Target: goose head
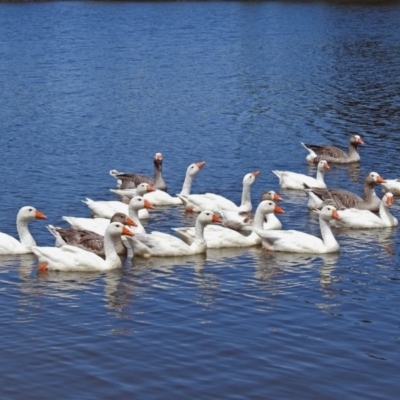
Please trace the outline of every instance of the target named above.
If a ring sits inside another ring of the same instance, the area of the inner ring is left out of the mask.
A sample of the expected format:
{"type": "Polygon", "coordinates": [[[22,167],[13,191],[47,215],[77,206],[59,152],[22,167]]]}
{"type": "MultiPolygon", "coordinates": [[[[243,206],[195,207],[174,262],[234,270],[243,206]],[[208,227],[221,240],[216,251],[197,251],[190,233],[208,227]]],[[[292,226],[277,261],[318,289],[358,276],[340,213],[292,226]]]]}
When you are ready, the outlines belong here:
{"type": "Polygon", "coordinates": [[[333,219],[339,220],[342,219],[339,214],[337,210],[334,206],[332,206],[326,205],[328,206],[324,206],[319,212],[319,216],[323,219],[327,221],[329,221],[333,219]]]}
{"type": "Polygon", "coordinates": [[[391,207],[393,203],[393,194],[391,192],[387,192],[383,197],[382,199],[383,205],[384,203],[387,207],[391,207]]]}
{"type": "Polygon", "coordinates": [[[385,183],[386,182],[379,174],[375,172],[372,172],[366,177],[365,182],[372,186],[374,186],[377,184],[385,183]]]}
{"type": "Polygon", "coordinates": [[[327,169],[330,169],[328,162],[325,160],[320,160],[317,165],[317,170],[321,172],[323,172],[327,169]]]}
{"type": "Polygon", "coordinates": [[[154,209],[154,206],[146,199],[141,196],[136,196],[132,198],[129,203],[129,208],[133,209],[133,210],[137,211],[144,208],[149,209],[154,209]]]}
{"type": "Polygon", "coordinates": [[[259,176],[260,172],[258,171],[254,171],[256,172],[249,173],[244,176],[243,181],[243,185],[246,186],[250,186],[254,183],[255,179],[259,176]]]}
{"type": "Polygon", "coordinates": [[[106,232],[112,237],[117,237],[122,235],[129,236],[134,236],[134,233],[122,223],[120,222],[113,222],[108,225],[106,232]]]}
{"type": "Polygon", "coordinates": [[[33,207],[31,206],[25,206],[20,209],[17,215],[17,219],[21,221],[27,221],[25,222],[31,221],[37,219],[45,219],[48,217],[33,207]]]}
{"type": "Polygon", "coordinates": [[[268,200],[279,201],[283,200],[281,196],[278,195],[275,191],[271,190],[270,191],[266,191],[262,193],[261,200],[262,201],[268,200]]]}
{"type": "Polygon", "coordinates": [[[193,163],[187,168],[187,175],[194,177],[204,166],[206,163],[205,161],[201,161],[203,162],[193,163]]]}
{"type": "Polygon", "coordinates": [[[125,225],[133,226],[137,227],[137,225],[130,217],[123,213],[115,213],[112,217],[110,221],[111,222],[119,222],[125,225]]]}
{"type": "Polygon", "coordinates": [[[364,143],[359,135],[352,135],[350,139],[350,143],[353,145],[357,146],[359,145],[363,145],[364,143]]]}
{"type": "Polygon", "coordinates": [[[153,162],[155,167],[159,170],[161,171],[162,169],[163,157],[161,153],[156,153],[153,158],[153,162]]]}
{"type": "Polygon", "coordinates": [[[260,209],[264,215],[266,214],[275,213],[280,214],[284,214],[285,212],[280,206],[276,205],[274,201],[270,200],[264,200],[259,204],[258,208],[260,208],[260,209]]]}
{"type": "Polygon", "coordinates": [[[146,193],[152,192],[156,190],[149,184],[147,183],[142,183],[138,185],[136,189],[136,195],[138,196],[142,196],[146,193]]]}
{"type": "Polygon", "coordinates": [[[203,225],[207,225],[213,223],[222,223],[222,219],[216,214],[211,211],[209,211],[205,210],[207,211],[202,211],[197,218],[198,221],[203,225]]]}

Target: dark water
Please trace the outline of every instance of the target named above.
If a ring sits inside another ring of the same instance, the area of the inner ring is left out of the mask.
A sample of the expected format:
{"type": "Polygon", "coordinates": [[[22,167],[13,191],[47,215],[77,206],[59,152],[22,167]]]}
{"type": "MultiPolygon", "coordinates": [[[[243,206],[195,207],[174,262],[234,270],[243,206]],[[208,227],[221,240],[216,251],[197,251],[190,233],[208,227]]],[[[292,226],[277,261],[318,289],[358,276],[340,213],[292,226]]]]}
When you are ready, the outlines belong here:
{"type": "MultiPolygon", "coordinates": [[[[164,175],[172,194],[179,191],[187,165],[204,159],[208,163],[194,182],[193,192],[214,191],[239,202],[243,174],[258,169],[261,173],[252,189],[254,204],[265,189],[279,189],[272,168],[315,174],[315,169],[304,164],[306,154],[299,142],[332,143],[345,147],[351,133],[361,134],[366,144],[362,149],[360,165],[333,167],[326,176],[327,184],[361,193],[364,176],[373,170],[388,178],[400,177],[400,7],[396,4],[381,5],[306,3],[141,3],[53,2],[32,4],[0,4],[0,105],[1,193],[0,230],[16,236],[15,217],[21,205],[34,205],[48,216],[48,223],[65,226],[62,215],[90,216],[82,199],[115,199],[109,191],[116,183],[107,173],[111,168],[152,174],[151,156],[159,150],[164,156],[164,175]]],[[[339,255],[319,256],[267,255],[260,249],[210,250],[206,257],[126,262],[122,270],[99,274],[36,274],[37,260],[32,256],[2,256],[0,262],[0,394],[8,399],[65,398],[93,399],[130,398],[163,399],[175,398],[284,399],[390,399],[399,397],[399,316],[399,229],[387,229],[368,232],[336,232],[342,249],[339,255]]],[[[286,214],[281,217],[284,226],[318,234],[317,218],[307,212],[305,195],[281,190],[286,214]]],[[[194,219],[178,207],[155,209],[146,228],[170,232],[170,227],[193,224],[194,219]]],[[[43,221],[31,223],[31,230],[39,245],[53,245],[53,240],[43,221]]],[[[393,213],[400,218],[400,204],[397,199],[393,213]]]]}

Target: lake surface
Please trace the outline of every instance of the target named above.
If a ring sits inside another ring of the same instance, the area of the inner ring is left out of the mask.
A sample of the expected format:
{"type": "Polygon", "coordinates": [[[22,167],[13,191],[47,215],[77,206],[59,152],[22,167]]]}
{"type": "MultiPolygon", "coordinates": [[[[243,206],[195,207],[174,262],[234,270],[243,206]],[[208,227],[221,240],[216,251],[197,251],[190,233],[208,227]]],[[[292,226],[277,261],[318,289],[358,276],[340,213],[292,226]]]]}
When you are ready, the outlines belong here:
{"type": "MultiPolygon", "coordinates": [[[[32,222],[30,228],[39,246],[55,243],[45,224],[67,226],[61,216],[91,216],[83,199],[118,199],[108,190],[117,184],[107,171],[114,169],[152,174],[152,157],[156,151],[164,154],[164,176],[171,194],[179,192],[187,165],[203,160],[207,163],[194,182],[193,193],[216,192],[240,202],[242,177],[250,171],[261,171],[251,191],[255,206],[263,190],[274,189],[280,192],[286,213],[280,217],[284,227],[320,234],[316,216],[307,211],[305,194],[279,190],[277,179],[270,170],[282,169],[315,175],[315,168],[305,163],[306,152],[299,143],[331,143],[346,148],[350,134],[360,134],[366,144],[360,149],[361,163],[351,166],[332,166],[326,177],[328,185],[361,193],[364,177],[373,170],[388,178],[400,178],[400,8],[397,4],[267,3],[214,2],[208,3],[48,2],[0,4],[0,108],[1,190],[0,230],[16,236],[15,217],[20,207],[31,204],[47,215],[47,221],[32,222]]],[[[399,397],[400,342],[399,229],[354,232],[334,231],[342,249],[339,254],[322,256],[265,253],[261,248],[210,250],[207,255],[177,259],[127,260],[121,270],[97,274],[59,273],[37,274],[37,259],[33,256],[0,256],[0,394],[7,399],[47,398],[118,399],[212,399],[391,399],[399,397]]],[[[182,206],[154,209],[145,229],[171,232],[171,227],[193,225],[195,217],[184,213],[182,206]]],[[[392,212],[400,218],[400,201],[396,199],[392,212]]]]}

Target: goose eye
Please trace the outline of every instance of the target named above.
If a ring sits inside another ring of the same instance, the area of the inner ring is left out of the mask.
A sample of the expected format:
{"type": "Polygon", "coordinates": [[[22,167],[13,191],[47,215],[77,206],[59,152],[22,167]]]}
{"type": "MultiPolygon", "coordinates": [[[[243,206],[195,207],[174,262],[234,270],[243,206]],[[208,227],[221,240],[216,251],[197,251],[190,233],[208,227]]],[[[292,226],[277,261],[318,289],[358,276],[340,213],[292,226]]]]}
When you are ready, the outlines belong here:
{"type": "Polygon", "coordinates": [[[33,212],[32,208],[29,208],[30,213],[32,210],[33,212]]]}

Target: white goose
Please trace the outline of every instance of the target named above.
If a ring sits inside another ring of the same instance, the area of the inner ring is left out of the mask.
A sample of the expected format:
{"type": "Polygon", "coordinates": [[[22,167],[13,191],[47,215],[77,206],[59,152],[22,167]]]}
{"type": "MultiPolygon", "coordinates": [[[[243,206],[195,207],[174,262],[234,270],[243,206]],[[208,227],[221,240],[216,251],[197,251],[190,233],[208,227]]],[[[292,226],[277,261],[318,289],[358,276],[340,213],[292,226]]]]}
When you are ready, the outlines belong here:
{"type": "Polygon", "coordinates": [[[183,256],[203,253],[206,252],[207,246],[204,237],[204,230],[206,225],[215,222],[221,222],[221,219],[211,211],[203,211],[197,216],[195,227],[195,239],[191,245],[189,245],[177,237],[162,232],[154,231],[150,234],[140,234],[133,238],[127,238],[130,244],[134,255],[146,258],[153,256],[154,257],[166,257],[183,256]]]}
{"type": "MultiPolygon", "coordinates": [[[[106,218],[91,218],[77,217],[63,216],[62,219],[69,223],[73,228],[87,230],[92,231],[101,235],[104,235],[106,229],[110,222],[110,219],[106,218]]],[[[154,209],[151,203],[145,199],[141,196],[137,196],[132,198],[128,206],[128,211],[127,213],[137,226],[131,229],[136,233],[145,233],[145,230],[137,214],[143,209],[154,209]]]]}
{"type": "Polygon", "coordinates": [[[272,231],[266,231],[258,229],[255,230],[257,234],[261,237],[263,246],[265,247],[267,251],[275,251],[301,253],[310,253],[317,254],[337,252],[339,251],[339,245],[332,233],[330,222],[331,219],[341,219],[335,207],[331,206],[324,206],[319,213],[319,220],[322,238],[317,237],[306,233],[294,230],[272,231]]]}
{"type": "Polygon", "coordinates": [[[351,135],[349,143],[349,150],[348,154],[339,148],[331,145],[317,145],[301,143],[302,145],[309,153],[306,158],[306,161],[311,164],[317,163],[322,159],[327,161],[331,163],[342,164],[347,164],[356,162],[360,161],[360,157],[357,151],[358,144],[359,145],[365,144],[364,143],[359,135],[351,135]]]}
{"type": "Polygon", "coordinates": [[[197,212],[204,210],[210,210],[208,211],[218,212],[221,210],[233,210],[246,212],[250,212],[252,208],[250,189],[256,178],[259,174],[259,170],[251,173],[246,174],[243,179],[243,184],[241,205],[237,206],[234,202],[220,195],[212,193],[185,195],[178,195],[185,204],[191,203],[195,206],[191,211],[186,205],[186,209],[190,211],[197,212]]]}
{"type": "Polygon", "coordinates": [[[55,271],[83,271],[87,272],[100,271],[106,271],[122,267],[122,262],[115,249],[115,244],[117,240],[121,238],[121,235],[131,236],[135,235],[129,229],[119,222],[112,222],[107,228],[104,237],[104,241],[105,259],[104,259],[93,253],[82,249],[78,247],[69,245],[65,245],[61,247],[39,247],[35,246],[31,247],[32,252],[38,257],[40,264],[38,268],[38,272],[55,271]]]}
{"type": "MultiPolygon", "coordinates": [[[[223,226],[227,227],[231,229],[239,231],[243,233],[251,233],[253,229],[253,225],[255,213],[251,212],[241,212],[229,210],[220,210],[223,220],[223,226]]],[[[278,219],[274,213],[267,213],[264,218],[263,229],[267,230],[271,230],[282,229],[282,222],[278,219]]],[[[283,200],[274,190],[263,191],[261,198],[261,202],[266,200],[279,201],[283,200]]]]}
{"type": "MultiPolygon", "coordinates": [[[[183,203],[181,199],[176,196],[172,196],[166,192],[161,190],[155,190],[150,193],[142,194],[138,194],[144,196],[148,200],[155,206],[163,206],[182,205],[183,203]]],[[[186,172],[185,177],[180,195],[189,195],[191,191],[192,184],[195,177],[205,165],[204,161],[196,163],[192,163],[187,169],[186,172]]],[[[137,195],[134,189],[118,190],[112,189],[110,190],[122,196],[133,197],[132,195],[137,195]]]]}
{"type": "Polygon", "coordinates": [[[326,160],[322,160],[318,162],[316,178],[307,175],[289,171],[281,171],[275,170],[271,171],[279,178],[279,184],[281,188],[286,189],[300,190],[304,190],[304,183],[311,187],[325,188],[327,187],[324,178],[325,170],[330,168],[326,160]]]}
{"type": "Polygon", "coordinates": [[[20,240],[17,239],[7,234],[0,232],[0,254],[4,255],[9,254],[26,254],[32,252],[29,246],[35,246],[36,243],[30,232],[28,227],[28,223],[36,219],[46,219],[47,217],[39,211],[33,207],[29,206],[25,206],[20,209],[17,215],[16,222],[18,235],[20,240]]]}
{"type": "MultiPolygon", "coordinates": [[[[223,226],[215,225],[208,225],[204,231],[204,237],[207,244],[207,248],[247,247],[255,246],[261,244],[261,240],[258,234],[253,231],[256,229],[263,230],[264,218],[266,214],[274,213],[284,213],[284,211],[272,201],[264,200],[258,206],[255,215],[253,225],[253,230],[249,235],[244,235],[239,232],[223,226]]],[[[196,232],[194,227],[183,227],[181,228],[173,228],[186,243],[191,243],[194,241],[196,232]]]]}
{"type": "Polygon", "coordinates": [[[379,215],[367,210],[361,210],[353,208],[341,210],[337,210],[341,218],[340,221],[331,220],[331,225],[335,227],[342,227],[354,229],[368,229],[398,226],[398,220],[391,213],[389,207],[391,207],[393,203],[393,194],[390,191],[383,196],[379,210],[379,215]]]}
{"type": "MultiPolygon", "coordinates": [[[[119,212],[129,214],[128,206],[129,202],[113,201],[94,201],[88,198],[84,202],[91,210],[93,215],[103,218],[111,219],[114,214],[119,212]]],[[[154,192],[155,190],[152,186],[147,183],[139,184],[136,190],[136,196],[143,196],[146,194],[154,192]]],[[[149,219],[149,213],[147,208],[142,208],[138,213],[139,219],[149,219]]]]}

